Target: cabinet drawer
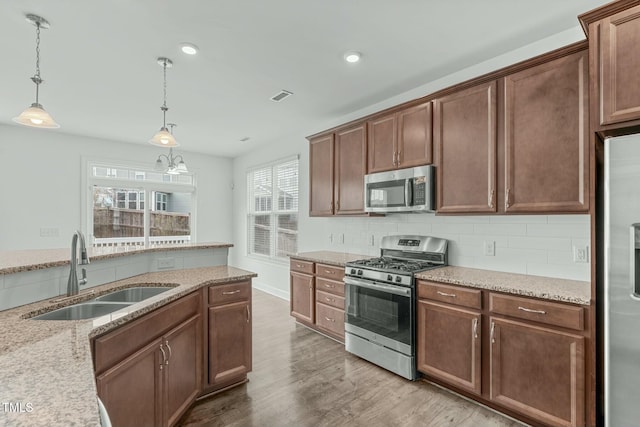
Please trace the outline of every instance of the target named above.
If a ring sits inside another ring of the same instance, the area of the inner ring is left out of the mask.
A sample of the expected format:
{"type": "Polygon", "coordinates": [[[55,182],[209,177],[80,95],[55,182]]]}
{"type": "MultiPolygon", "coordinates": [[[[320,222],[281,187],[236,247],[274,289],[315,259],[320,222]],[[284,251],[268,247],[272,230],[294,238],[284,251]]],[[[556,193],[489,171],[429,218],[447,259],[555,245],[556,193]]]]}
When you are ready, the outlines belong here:
{"type": "Polygon", "coordinates": [[[344,267],[339,267],[323,264],[316,264],[315,268],[315,272],[316,276],[332,280],[342,281],[344,276],[344,267]]]}
{"type": "Polygon", "coordinates": [[[329,293],[318,290],[316,293],[316,301],[321,303],[327,305],[344,310],[345,297],[344,297],[329,293]]]}
{"type": "Polygon", "coordinates": [[[250,283],[246,281],[239,282],[221,285],[213,285],[208,288],[208,301],[210,305],[220,305],[232,302],[241,301],[245,301],[250,299],[251,288],[250,283]]]}
{"type": "Polygon", "coordinates": [[[200,313],[202,300],[200,291],[196,291],[151,312],[142,317],[94,339],[94,364],[96,375],[101,373],[140,349],[150,342],[186,320],[200,313]]]}
{"type": "Polygon", "coordinates": [[[316,303],[316,325],[328,331],[338,335],[344,338],[344,311],[336,308],[325,305],[320,303],[316,303]]]}
{"type": "Polygon", "coordinates": [[[481,294],[482,290],[464,288],[455,286],[452,286],[436,283],[418,281],[418,297],[420,298],[443,302],[465,307],[478,309],[482,309],[481,294]]]}
{"type": "Polygon", "coordinates": [[[322,291],[330,293],[341,296],[344,296],[344,282],[340,281],[330,280],[318,277],[316,277],[316,290],[322,291]]]}
{"type": "Polygon", "coordinates": [[[305,261],[297,259],[291,258],[290,261],[290,270],[304,273],[309,274],[314,274],[314,263],[309,261],[305,261]]]}
{"type": "Polygon", "coordinates": [[[566,304],[556,303],[506,295],[490,293],[490,308],[491,312],[513,317],[519,318],[576,330],[584,330],[584,308],[577,306],[573,306],[566,304]]]}

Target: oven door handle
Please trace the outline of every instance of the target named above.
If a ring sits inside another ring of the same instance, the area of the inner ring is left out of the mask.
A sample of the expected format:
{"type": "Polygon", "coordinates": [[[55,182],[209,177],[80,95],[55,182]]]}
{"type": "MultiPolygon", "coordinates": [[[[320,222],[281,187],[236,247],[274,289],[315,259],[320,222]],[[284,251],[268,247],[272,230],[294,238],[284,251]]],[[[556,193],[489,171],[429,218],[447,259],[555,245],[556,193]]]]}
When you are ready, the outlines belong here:
{"type": "Polygon", "coordinates": [[[348,277],[344,277],[344,283],[348,285],[357,286],[389,293],[402,296],[411,297],[411,289],[402,287],[396,286],[383,285],[354,279],[348,277]]]}

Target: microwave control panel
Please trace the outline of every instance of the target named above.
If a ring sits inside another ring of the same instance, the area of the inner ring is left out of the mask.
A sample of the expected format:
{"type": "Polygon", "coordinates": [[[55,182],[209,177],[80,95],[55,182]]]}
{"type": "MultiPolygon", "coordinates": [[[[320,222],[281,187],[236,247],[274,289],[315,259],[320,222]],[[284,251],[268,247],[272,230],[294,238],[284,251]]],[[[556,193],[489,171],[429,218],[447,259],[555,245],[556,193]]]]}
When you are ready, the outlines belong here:
{"type": "Polygon", "coordinates": [[[414,179],[413,188],[413,205],[424,205],[426,202],[426,177],[418,177],[414,179]]]}

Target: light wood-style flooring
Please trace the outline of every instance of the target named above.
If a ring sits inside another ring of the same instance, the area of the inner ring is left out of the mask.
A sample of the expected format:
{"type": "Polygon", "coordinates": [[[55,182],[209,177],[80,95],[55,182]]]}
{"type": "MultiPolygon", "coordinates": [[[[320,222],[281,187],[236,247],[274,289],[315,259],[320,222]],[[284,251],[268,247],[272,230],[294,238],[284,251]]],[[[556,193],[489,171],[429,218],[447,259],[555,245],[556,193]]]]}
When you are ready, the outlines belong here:
{"type": "Polygon", "coordinates": [[[513,427],[521,424],[433,385],[423,382],[411,382],[346,352],[343,345],[297,324],[289,314],[288,302],[254,289],[253,294],[253,370],[249,375],[249,382],[214,396],[198,401],[180,422],[183,427],[205,426],[260,427],[352,426],[381,427],[400,426],[513,427]]]}

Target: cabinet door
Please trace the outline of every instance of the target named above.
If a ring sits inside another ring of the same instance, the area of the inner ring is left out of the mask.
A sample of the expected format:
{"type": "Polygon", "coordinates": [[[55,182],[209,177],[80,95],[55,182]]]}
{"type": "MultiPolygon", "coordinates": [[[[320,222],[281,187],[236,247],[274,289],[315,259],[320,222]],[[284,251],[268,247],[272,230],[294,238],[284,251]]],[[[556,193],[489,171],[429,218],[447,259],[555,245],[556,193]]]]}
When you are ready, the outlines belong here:
{"type": "Polygon", "coordinates": [[[479,313],[455,307],[438,304],[419,299],[417,310],[417,350],[418,364],[417,369],[421,372],[443,380],[456,386],[478,394],[481,392],[481,317],[479,313]]]}
{"type": "Polygon", "coordinates": [[[550,425],[565,426],[584,426],[585,375],[584,350],[584,337],[514,321],[491,317],[490,362],[491,377],[490,398],[497,403],[550,425]]]}
{"type": "Polygon", "coordinates": [[[364,123],[355,127],[345,130],[336,133],[335,150],[334,184],[335,214],[355,214],[364,213],[364,176],[367,171],[366,128],[364,123]]]}
{"type": "Polygon", "coordinates": [[[251,311],[249,302],[245,301],[226,305],[209,308],[209,383],[213,385],[228,382],[235,378],[245,376],[251,369],[252,355],[251,311]]]}
{"type": "Polygon", "coordinates": [[[167,359],[165,363],[166,375],[165,387],[166,392],[165,417],[169,426],[174,425],[182,415],[195,400],[201,389],[202,368],[202,318],[198,315],[183,323],[164,336],[163,340],[167,355],[167,359]]]}
{"type": "Polygon", "coordinates": [[[96,383],[98,395],[104,404],[114,427],[121,427],[158,426],[163,425],[162,402],[162,377],[165,368],[163,356],[159,350],[161,340],[157,339],[125,359],[96,378],[96,383]]]}
{"type": "Polygon", "coordinates": [[[640,118],[640,74],[638,70],[640,63],[638,59],[640,52],[640,6],[635,6],[605,19],[601,22],[600,31],[600,49],[599,56],[601,61],[600,72],[600,124],[606,124],[617,123],[640,118]]]}
{"type": "Polygon", "coordinates": [[[314,277],[307,275],[294,272],[290,272],[290,311],[291,315],[301,321],[313,324],[315,320],[315,314],[314,309],[315,305],[314,296],[314,277]]]}
{"type": "Polygon", "coordinates": [[[398,144],[397,155],[398,167],[403,168],[432,164],[432,105],[430,102],[401,111],[397,113],[398,128],[398,144]]]}
{"type": "Polygon", "coordinates": [[[310,216],[328,216],[333,215],[334,208],[333,203],[334,179],[333,173],[334,155],[334,143],[333,134],[331,134],[310,140],[310,186],[309,190],[310,216]]]}
{"type": "Polygon", "coordinates": [[[396,168],[397,133],[396,118],[396,114],[392,114],[376,119],[370,120],[367,125],[368,135],[367,133],[368,153],[368,173],[378,172],[391,170],[396,168]]]}
{"type": "Polygon", "coordinates": [[[586,50],[508,76],[504,78],[505,107],[505,212],[588,212],[589,198],[588,65],[588,54],[586,50]]]}
{"type": "Polygon", "coordinates": [[[496,114],[497,102],[495,82],[490,82],[459,92],[435,100],[434,123],[434,143],[437,153],[437,211],[443,213],[492,212],[496,211],[496,114]]]}

